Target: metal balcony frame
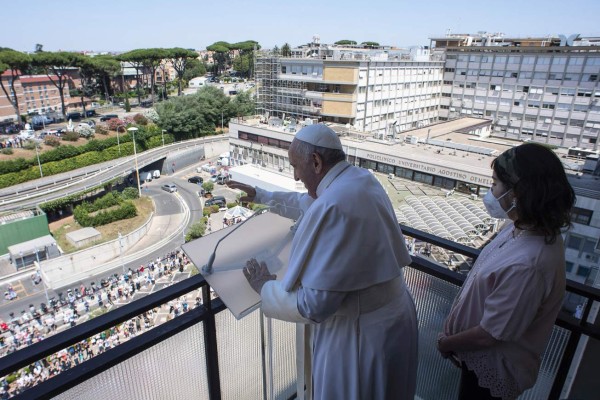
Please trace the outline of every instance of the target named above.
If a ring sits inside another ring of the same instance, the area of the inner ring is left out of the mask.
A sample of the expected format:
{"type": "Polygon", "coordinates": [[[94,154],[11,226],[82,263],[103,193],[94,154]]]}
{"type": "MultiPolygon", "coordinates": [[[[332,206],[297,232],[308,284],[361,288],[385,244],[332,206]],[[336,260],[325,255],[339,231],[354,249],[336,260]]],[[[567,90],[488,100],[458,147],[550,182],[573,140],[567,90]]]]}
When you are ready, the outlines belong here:
{"type": "MultiPolygon", "coordinates": [[[[57,352],[160,305],[201,287],[204,304],[125,342],[25,391],[13,399],[48,399],[66,391],[94,376],[99,374],[145,350],[200,322],[204,324],[205,354],[209,395],[210,400],[221,399],[220,374],[218,363],[218,354],[215,315],[227,308],[220,299],[210,300],[209,286],[201,275],[196,275],[187,279],[55,335],[2,358],[0,369],[0,376],[5,376],[57,352]]],[[[567,291],[588,298],[581,321],[562,311],[555,324],[570,331],[571,333],[549,396],[553,400],[559,398],[579,340],[583,334],[600,341],[600,328],[586,321],[594,301],[600,301],[600,290],[572,281],[567,282],[567,291]]],[[[475,259],[481,251],[415,229],[401,224],[403,234],[475,259]]],[[[448,282],[460,286],[464,282],[465,276],[447,269],[425,258],[414,256],[411,267],[448,282]]]]}

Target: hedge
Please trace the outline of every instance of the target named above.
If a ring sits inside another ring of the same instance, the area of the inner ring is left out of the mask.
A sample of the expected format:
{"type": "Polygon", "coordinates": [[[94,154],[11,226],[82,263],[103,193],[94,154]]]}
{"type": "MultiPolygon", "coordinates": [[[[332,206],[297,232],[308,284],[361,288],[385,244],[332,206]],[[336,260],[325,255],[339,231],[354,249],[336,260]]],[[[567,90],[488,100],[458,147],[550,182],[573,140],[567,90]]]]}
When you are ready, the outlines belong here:
{"type": "Polygon", "coordinates": [[[76,222],[85,227],[105,225],[115,221],[131,218],[137,216],[137,211],[135,205],[130,201],[125,201],[122,196],[111,192],[100,198],[96,199],[93,203],[85,202],[74,208],[73,215],[76,222]],[[119,207],[109,210],[105,209],[119,205],[119,207]],[[94,215],[89,215],[94,212],[98,212],[94,215]]]}
{"type": "MultiPolygon", "coordinates": [[[[98,163],[112,160],[133,154],[133,144],[129,135],[122,135],[119,139],[120,147],[116,137],[99,140],[93,139],[84,145],[79,147],[64,145],[40,154],[40,161],[44,176],[48,176],[66,172],[98,163]]],[[[22,158],[11,160],[0,161],[0,189],[35,179],[40,178],[37,157],[26,160],[22,158]]],[[[154,125],[140,128],[140,132],[135,136],[139,151],[162,146],[162,140],[161,129],[154,125]]],[[[174,142],[173,134],[164,134],[165,144],[174,142]]]]}

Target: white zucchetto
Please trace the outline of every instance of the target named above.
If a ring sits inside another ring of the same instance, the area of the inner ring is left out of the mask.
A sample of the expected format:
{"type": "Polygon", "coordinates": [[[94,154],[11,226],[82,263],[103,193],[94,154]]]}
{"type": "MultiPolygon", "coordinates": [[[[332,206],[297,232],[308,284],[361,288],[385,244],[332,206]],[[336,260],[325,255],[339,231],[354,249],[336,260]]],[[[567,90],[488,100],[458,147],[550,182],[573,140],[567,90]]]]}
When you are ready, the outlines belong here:
{"type": "Polygon", "coordinates": [[[295,136],[295,138],[302,141],[316,146],[330,149],[343,150],[341,142],[334,130],[323,124],[317,124],[313,125],[309,125],[301,129],[295,136]]]}

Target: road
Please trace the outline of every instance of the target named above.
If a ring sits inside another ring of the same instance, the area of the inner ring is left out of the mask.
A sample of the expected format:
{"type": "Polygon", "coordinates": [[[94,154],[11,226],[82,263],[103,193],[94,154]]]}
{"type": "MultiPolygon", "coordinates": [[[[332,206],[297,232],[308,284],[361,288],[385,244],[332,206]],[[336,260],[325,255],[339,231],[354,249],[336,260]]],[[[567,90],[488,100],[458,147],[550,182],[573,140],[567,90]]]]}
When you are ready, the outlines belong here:
{"type": "MultiPolygon", "coordinates": [[[[194,172],[196,165],[181,169],[174,175],[164,176],[147,184],[143,194],[152,197],[156,205],[155,216],[171,215],[183,212],[182,207],[175,194],[169,193],[160,189],[162,185],[171,181],[177,185],[179,194],[190,210],[191,216],[188,227],[199,220],[202,216],[202,205],[198,195],[199,185],[187,182],[188,177],[199,174],[194,172]]],[[[11,301],[5,300],[3,295],[0,299],[0,320],[9,320],[11,311],[16,316],[20,315],[22,310],[28,310],[31,303],[37,308],[42,302],[47,303],[46,295],[43,284],[34,285],[29,275],[20,275],[11,280],[2,282],[0,288],[2,295],[10,283],[20,297],[11,301]]],[[[72,288],[77,288],[81,285],[90,286],[92,282],[98,283],[102,279],[114,274],[119,274],[128,269],[136,270],[142,264],[146,265],[149,261],[154,260],[158,257],[162,258],[168,253],[180,247],[184,240],[183,235],[175,238],[154,251],[150,252],[139,258],[125,263],[121,266],[113,269],[106,273],[68,286],[72,288]]],[[[213,194],[225,196],[228,201],[234,201],[236,192],[224,186],[216,185],[213,194]]],[[[55,290],[48,290],[48,298],[58,298],[58,292],[66,293],[67,287],[55,290]]],[[[217,227],[221,225],[215,222],[212,227],[217,227]]]]}
{"type": "MultiPolygon", "coordinates": [[[[0,212],[33,207],[38,204],[70,195],[100,185],[117,177],[128,175],[134,171],[134,155],[80,169],[70,172],[42,178],[0,190],[0,212]]],[[[202,147],[207,143],[225,140],[227,136],[219,135],[179,142],[146,151],[137,155],[139,169],[165,157],[170,153],[193,147],[202,147]]]]}

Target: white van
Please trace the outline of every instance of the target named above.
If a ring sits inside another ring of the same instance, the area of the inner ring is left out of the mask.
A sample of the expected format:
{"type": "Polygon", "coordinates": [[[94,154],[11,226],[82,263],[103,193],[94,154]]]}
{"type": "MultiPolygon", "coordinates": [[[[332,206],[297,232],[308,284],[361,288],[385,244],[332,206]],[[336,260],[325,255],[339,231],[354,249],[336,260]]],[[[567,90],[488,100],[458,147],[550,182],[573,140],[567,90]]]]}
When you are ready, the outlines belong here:
{"type": "Polygon", "coordinates": [[[156,179],[160,178],[161,174],[160,170],[154,170],[152,173],[153,178],[156,179]]]}
{"type": "Polygon", "coordinates": [[[143,171],[141,172],[140,173],[140,181],[147,182],[151,182],[152,180],[153,175],[152,172],[149,172],[143,171]]]}

